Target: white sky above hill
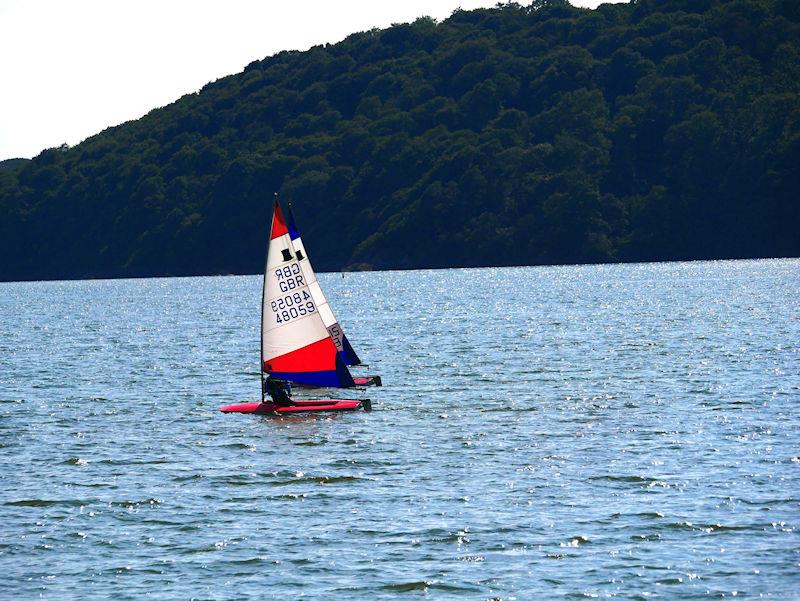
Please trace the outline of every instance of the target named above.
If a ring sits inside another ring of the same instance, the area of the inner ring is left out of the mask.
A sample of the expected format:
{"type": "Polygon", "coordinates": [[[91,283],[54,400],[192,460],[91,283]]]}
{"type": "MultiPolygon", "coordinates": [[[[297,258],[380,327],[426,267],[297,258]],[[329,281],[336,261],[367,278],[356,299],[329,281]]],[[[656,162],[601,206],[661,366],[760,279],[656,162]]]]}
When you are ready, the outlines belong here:
{"type": "MultiPolygon", "coordinates": [[[[210,81],[241,71],[249,63],[284,50],[304,50],[318,43],[336,43],[352,33],[409,21],[426,14],[442,21],[457,8],[470,9],[496,5],[494,0],[262,0],[0,0],[0,63],[2,78],[0,97],[0,160],[16,157],[31,158],[44,149],[65,143],[73,145],[110,126],[137,118],[186,94],[197,90],[210,81]]],[[[601,0],[572,0],[573,5],[595,8],[601,0]]]]}

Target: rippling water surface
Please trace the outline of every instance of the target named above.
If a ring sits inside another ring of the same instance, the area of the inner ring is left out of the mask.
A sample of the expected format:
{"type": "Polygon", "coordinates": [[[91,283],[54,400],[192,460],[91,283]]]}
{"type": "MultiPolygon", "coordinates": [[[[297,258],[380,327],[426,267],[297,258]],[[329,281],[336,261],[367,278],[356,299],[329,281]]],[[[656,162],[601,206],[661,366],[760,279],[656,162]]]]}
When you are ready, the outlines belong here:
{"type": "Polygon", "coordinates": [[[523,599],[574,596],[753,597],[796,598],[800,589],[800,260],[364,273],[321,275],[322,284],[358,352],[384,380],[385,387],[368,391],[376,409],[371,413],[282,418],[220,414],[216,407],[257,397],[259,277],[235,277],[0,284],[0,598],[151,597],[162,598],[346,598],[523,599]]]}

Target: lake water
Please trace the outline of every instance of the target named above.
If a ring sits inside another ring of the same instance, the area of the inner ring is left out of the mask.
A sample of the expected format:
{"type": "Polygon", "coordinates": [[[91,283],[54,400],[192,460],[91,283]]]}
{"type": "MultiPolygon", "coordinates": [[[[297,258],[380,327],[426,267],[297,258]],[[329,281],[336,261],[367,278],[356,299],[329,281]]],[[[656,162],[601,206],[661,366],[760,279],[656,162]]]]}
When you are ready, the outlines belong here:
{"type": "Polygon", "coordinates": [[[225,277],[0,284],[0,598],[152,598],[527,599],[565,596],[798,598],[800,584],[800,260],[774,260],[657,264],[322,274],[321,282],[358,353],[383,377],[385,387],[369,390],[374,412],[283,418],[220,414],[219,405],[258,399],[260,277],[225,277]]]}

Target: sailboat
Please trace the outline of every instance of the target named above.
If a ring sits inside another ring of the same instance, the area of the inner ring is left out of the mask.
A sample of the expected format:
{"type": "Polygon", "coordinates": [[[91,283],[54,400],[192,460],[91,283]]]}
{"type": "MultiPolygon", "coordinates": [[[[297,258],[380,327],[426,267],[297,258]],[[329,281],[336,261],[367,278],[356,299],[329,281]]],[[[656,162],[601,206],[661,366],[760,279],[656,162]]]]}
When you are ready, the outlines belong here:
{"type": "MultiPolygon", "coordinates": [[[[261,321],[261,402],[240,403],[219,408],[224,413],[293,413],[315,411],[342,411],[372,408],[369,399],[330,399],[298,400],[289,406],[280,406],[265,399],[265,375],[304,386],[354,388],[357,384],[347,366],[345,348],[343,331],[338,346],[328,328],[334,324],[338,326],[305,254],[302,242],[294,243],[277,198],[274,205],[263,281],[261,321]],[[326,307],[329,313],[327,326],[322,314],[326,307]]],[[[299,233],[294,240],[300,241],[299,233]]]]}

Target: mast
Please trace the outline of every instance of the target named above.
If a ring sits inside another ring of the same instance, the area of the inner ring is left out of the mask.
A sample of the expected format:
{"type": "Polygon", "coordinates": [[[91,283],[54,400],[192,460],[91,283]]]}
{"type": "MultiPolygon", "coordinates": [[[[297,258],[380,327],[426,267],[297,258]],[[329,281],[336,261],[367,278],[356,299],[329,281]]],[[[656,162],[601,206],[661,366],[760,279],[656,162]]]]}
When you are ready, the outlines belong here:
{"type": "MultiPolygon", "coordinates": [[[[267,267],[269,256],[270,237],[268,238],[267,247],[265,254],[265,263],[263,272],[261,306],[260,335],[260,361],[259,370],[261,386],[261,402],[265,402],[265,390],[264,367],[265,362],[264,351],[264,309],[266,290],[267,267]]],[[[270,229],[268,231],[271,233],[274,222],[275,214],[275,208],[278,203],[278,195],[275,191],[270,229]]]]}

